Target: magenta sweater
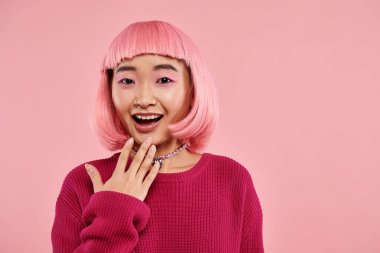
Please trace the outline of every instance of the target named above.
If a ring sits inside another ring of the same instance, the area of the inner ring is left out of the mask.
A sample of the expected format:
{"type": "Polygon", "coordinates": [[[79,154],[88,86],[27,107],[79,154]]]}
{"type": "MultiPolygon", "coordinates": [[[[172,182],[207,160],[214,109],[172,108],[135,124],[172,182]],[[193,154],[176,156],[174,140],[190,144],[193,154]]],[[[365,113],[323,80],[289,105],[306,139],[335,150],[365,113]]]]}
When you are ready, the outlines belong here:
{"type": "MultiPolygon", "coordinates": [[[[51,232],[53,252],[122,253],[132,252],[155,253],[163,252],[168,253],[232,253],[236,252],[253,253],[264,253],[262,233],[262,224],[263,216],[261,206],[250,175],[247,169],[233,159],[223,156],[204,152],[196,165],[187,171],[176,173],[158,173],[148,192],[147,197],[142,201],[130,195],[111,191],[101,191],[94,194],[91,180],[84,167],[84,163],[71,170],[64,179],[59,195],[56,202],[55,217],[51,232]]],[[[99,171],[104,184],[111,176],[117,163],[120,152],[106,159],[90,161],[99,171]]],[[[127,164],[128,169],[131,160],[127,164]]]]}

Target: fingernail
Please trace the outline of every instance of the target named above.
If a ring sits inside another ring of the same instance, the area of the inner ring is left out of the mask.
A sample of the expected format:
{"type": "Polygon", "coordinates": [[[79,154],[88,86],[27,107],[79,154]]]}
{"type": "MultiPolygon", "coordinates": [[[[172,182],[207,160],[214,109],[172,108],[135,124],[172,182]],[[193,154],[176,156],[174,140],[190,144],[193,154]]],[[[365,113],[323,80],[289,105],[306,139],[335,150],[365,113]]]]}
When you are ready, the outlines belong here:
{"type": "Polygon", "coordinates": [[[150,144],[152,140],[151,136],[150,138],[149,136],[145,141],[145,143],[150,144]]]}
{"type": "Polygon", "coordinates": [[[134,140],[132,136],[131,138],[128,139],[127,144],[128,146],[132,146],[130,145],[132,144],[134,140]]]}
{"type": "Polygon", "coordinates": [[[89,164],[85,164],[85,167],[88,174],[90,174],[92,171],[92,169],[90,165],[89,164]]]}

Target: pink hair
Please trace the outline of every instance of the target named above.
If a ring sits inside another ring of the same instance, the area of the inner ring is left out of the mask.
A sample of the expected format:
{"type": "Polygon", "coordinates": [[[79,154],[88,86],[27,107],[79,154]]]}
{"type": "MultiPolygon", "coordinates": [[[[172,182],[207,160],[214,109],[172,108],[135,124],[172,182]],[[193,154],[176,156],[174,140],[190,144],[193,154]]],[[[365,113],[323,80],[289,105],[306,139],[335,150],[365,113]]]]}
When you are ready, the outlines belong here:
{"type": "Polygon", "coordinates": [[[218,99],[213,79],[207,67],[198,50],[190,38],[183,32],[174,26],[163,21],[152,20],[133,23],[122,30],[114,39],[110,45],[102,63],[100,81],[96,100],[95,111],[95,131],[99,138],[102,145],[107,149],[112,151],[122,149],[126,140],[130,137],[122,125],[115,111],[111,95],[111,86],[113,69],[124,59],[130,59],[137,55],[149,53],[161,55],[184,60],[189,70],[193,96],[192,107],[188,115],[181,121],[168,126],[170,132],[173,137],[177,138],[188,145],[190,150],[198,152],[205,148],[214,129],[219,116],[218,99]]]}

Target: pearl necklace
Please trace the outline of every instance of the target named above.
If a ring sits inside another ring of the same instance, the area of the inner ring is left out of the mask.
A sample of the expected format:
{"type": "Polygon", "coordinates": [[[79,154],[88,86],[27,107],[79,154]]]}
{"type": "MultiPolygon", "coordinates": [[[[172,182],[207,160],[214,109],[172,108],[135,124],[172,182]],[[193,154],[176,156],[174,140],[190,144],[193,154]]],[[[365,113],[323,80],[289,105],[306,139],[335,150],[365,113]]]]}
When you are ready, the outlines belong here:
{"type": "MultiPolygon", "coordinates": [[[[170,153],[164,155],[158,156],[153,158],[152,165],[154,165],[157,160],[160,164],[160,168],[162,165],[162,160],[164,160],[168,158],[172,157],[179,153],[183,148],[187,148],[188,147],[186,143],[184,143],[174,151],[170,153]]],[[[136,151],[134,147],[133,147],[132,151],[134,155],[137,153],[137,149],[136,151]]]]}

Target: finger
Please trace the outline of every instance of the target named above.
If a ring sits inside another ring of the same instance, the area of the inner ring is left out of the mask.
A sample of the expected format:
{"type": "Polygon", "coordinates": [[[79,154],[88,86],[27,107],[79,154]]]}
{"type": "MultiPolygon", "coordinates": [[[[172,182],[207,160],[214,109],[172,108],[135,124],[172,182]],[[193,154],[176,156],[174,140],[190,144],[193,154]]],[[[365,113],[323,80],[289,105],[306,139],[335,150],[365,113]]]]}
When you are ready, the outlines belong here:
{"type": "Polygon", "coordinates": [[[128,139],[123,147],[118,159],[115,170],[114,170],[113,174],[120,175],[124,174],[126,166],[129,156],[131,150],[133,146],[134,141],[133,137],[132,137],[128,139]]]}
{"type": "Polygon", "coordinates": [[[93,184],[94,192],[94,193],[99,191],[103,188],[103,184],[102,179],[97,169],[93,165],[89,164],[85,164],[85,169],[86,167],[87,172],[89,175],[93,184]]]}
{"type": "Polygon", "coordinates": [[[147,173],[149,169],[152,165],[152,160],[153,160],[156,149],[155,145],[151,145],[148,151],[146,156],[145,156],[144,160],[141,165],[136,175],[136,178],[141,182],[142,182],[147,173]]]}
{"type": "Polygon", "coordinates": [[[142,144],[137,152],[134,157],[128,170],[129,171],[131,172],[131,175],[135,176],[141,165],[145,157],[145,155],[152,141],[151,137],[148,137],[142,144]]]}
{"type": "Polygon", "coordinates": [[[145,178],[142,184],[142,185],[145,189],[149,189],[152,183],[156,177],[160,168],[160,164],[157,160],[148,174],[145,178]]]}

